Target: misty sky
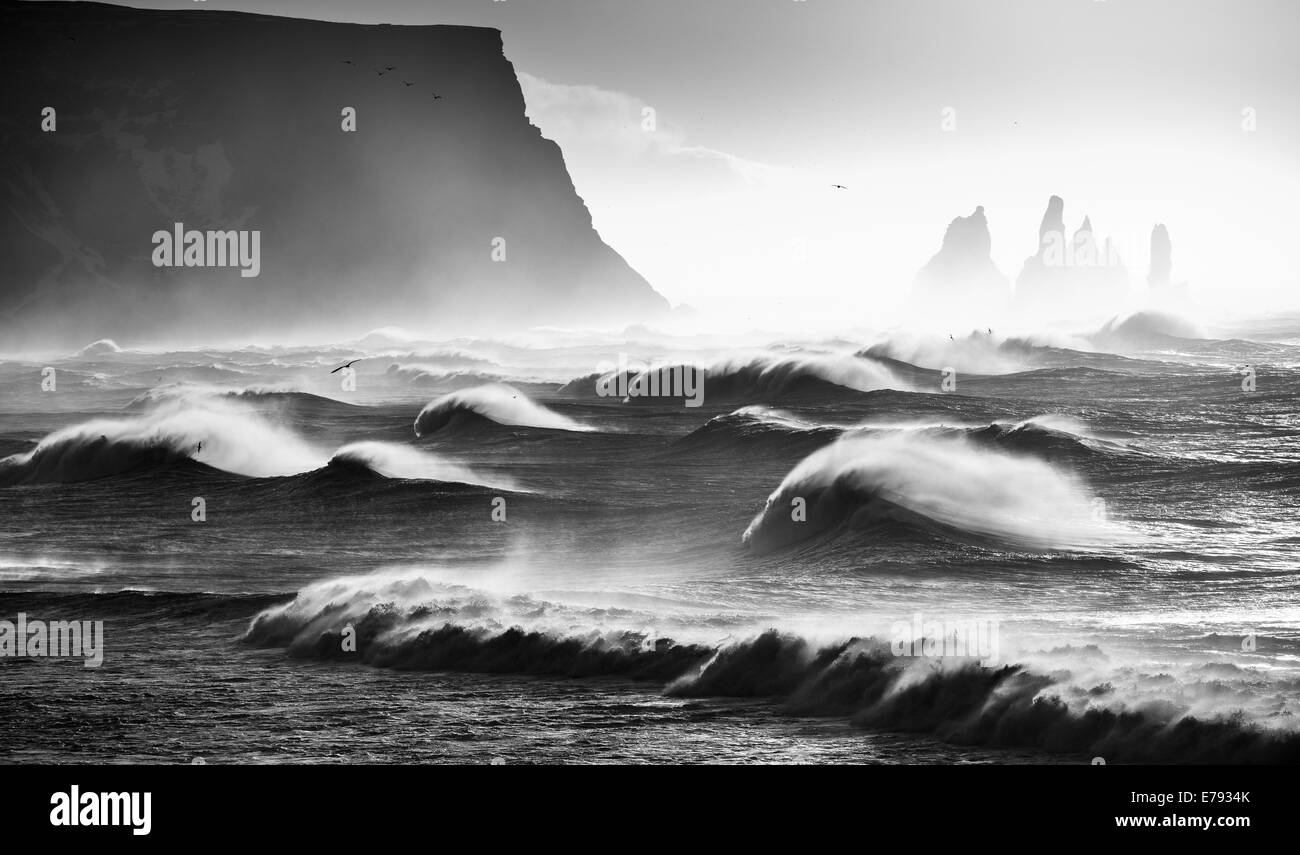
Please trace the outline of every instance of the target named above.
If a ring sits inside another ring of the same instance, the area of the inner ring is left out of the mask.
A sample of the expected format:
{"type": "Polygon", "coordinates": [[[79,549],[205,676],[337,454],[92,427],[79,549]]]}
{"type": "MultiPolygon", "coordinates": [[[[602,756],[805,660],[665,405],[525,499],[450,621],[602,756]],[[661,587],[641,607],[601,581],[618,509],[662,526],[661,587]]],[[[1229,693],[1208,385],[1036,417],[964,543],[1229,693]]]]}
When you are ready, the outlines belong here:
{"type": "Polygon", "coordinates": [[[562,146],[574,180],[604,238],[671,300],[764,322],[793,310],[830,319],[894,304],[937,246],[948,220],[984,204],[992,230],[994,260],[1012,279],[1035,248],[1037,225],[1049,194],[1064,196],[1068,229],[1089,213],[1097,233],[1114,237],[1143,289],[1149,231],[1157,220],[1168,225],[1174,244],[1174,279],[1188,281],[1203,307],[1250,314],[1270,306],[1300,307],[1294,250],[1300,199],[1300,8],[1291,0],[646,0],[434,0],[207,2],[122,3],[136,7],[232,9],[332,20],[410,24],[447,23],[498,27],[523,84],[531,119],[562,146]],[[640,128],[644,106],[655,109],[655,132],[640,128]],[[956,129],[942,130],[943,109],[955,109],[956,129]],[[1245,109],[1255,110],[1256,131],[1242,130],[1245,109]]]}

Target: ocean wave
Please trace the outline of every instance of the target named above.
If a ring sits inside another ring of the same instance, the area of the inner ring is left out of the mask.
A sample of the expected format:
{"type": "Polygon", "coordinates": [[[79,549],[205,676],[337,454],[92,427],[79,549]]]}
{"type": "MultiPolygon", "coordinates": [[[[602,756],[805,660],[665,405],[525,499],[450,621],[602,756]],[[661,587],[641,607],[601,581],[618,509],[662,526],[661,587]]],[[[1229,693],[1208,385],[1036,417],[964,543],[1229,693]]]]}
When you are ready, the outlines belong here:
{"type": "Polygon", "coordinates": [[[1046,348],[1024,339],[1008,339],[983,331],[972,331],[969,335],[959,338],[924,337],[897,333],[875,342],[858,352],[863,357],[893,360],[933,372],[952,365],[963,373],[976,374],[1006,374],[1032,367],[1037,363],[1036,357],[1046,348]]]}
{"type": "Polygon", "coordinates": [[[708,429],[743,432],[754,430],[793,434],[800,433],[837,432],[846,429],[849,425],[833,425],[809,420],[782,409],[759,405],[750,405],[738,409],[730,413],[715,417],[697,431],[703,431],[708,429]]]}
{"type": "Polygon", "coordinates": [[[1117,373],[1161,369],[1161,364],[1143,362],[1105,351],[1104,345],[1112,343],[1095,337],[1057,336],[1040,335],[1004,337],[984,329],[959,338],[928,337],[896,333],[875,342],[859,351],[859,355],[889,362],[893,361],[922,370],[934,372],[950,367],[962,375],[1017,375],[1044,369],[1092,369],[1117,373]]]}
{"type": "Polygon", "coordinates": [[[97,419],[56,431],[41,440],[33,450],[0,460],[0,485],[78,482],[125,473],[146,466],[192,460],[226,472],[253,477],[268,477],[301,473],[323,466],[328,457],[289,430],[265,419],[246,404],[220,398],[170,400],[137,417],[120,419],[97,419]]]}
{"type": "Polygon", "coordinates": [[[519,490],[512,480],[502,476],[486,477],[468,467],[420,449],[396,443],[372,441],[363,441],[350,444],[338,449],[330,459],[328,466],[339,468],[358,468],[392,479],[419,480],[460,483],[514,491],[519,490]]]}
{"type": "Polygon", "coordinates": [[[1099,435],[1083,420],[1064,414],[1049,413],[1017,421],[995,421],[983,424],[924,420],[866,423],[842,429],[845,436],[904,434],[926,437],[968,439],[979,445],[1038,456],[1049,460],[1060,457],[1080,459],[1100,455],[1147,454],[1145,450],[1128,440],[1099,435]]]}
{"type": "Polygon", "coordinates": [[[109,356],[122,353],[122,349],[116,342],[111,339],[100,339],[84,347],[77,352],[76,358],[91,358],[96,357],[109,356]]]}
{"type": "MultiPolygon", "coordinates": [[[[1247,699],[1255,687],[1183,682],[1166,676],[1173,685],[1166,695],[1146,686],[1145,701],[1119,696],[1113,683],[1080,684],[1068,670],[1042,674],[1020,664],[989,665],[967,658],[918,659],[895,656],[889,644],[875,639],[857,639],[819,647],[802,638],[771,631],[750,642],[718,651],[704,666],[669,685],[668,693],[688,697],[779,697],[792,715],[847,716],[856,726],[879,731],[923,733],[954,744],[1025,749],[1103,758],[1108,762],[1293,763],[1300,759],[1300,736],[1292,726],[1270,727],[1224,702],[1234,687],[1247,699]],[[1216,702],[1196,715],[1191,698],[1216,696],[1216,702]]],[[[1288,686],[1274,687],[1284,694],[1288,686]]]]}
{"type": "Polygon", "coordinates": [[[673,444],[675,449],[707,449],[711,451],[734,451],[747,453],[757,444],[788,444],[799,447],[832,441],[840,436],[847,426],[826,424],[807,420],[784,410],[758,405],[750,405],[713,418],[673,444]]]}
{"type": "Polygon", "coordinates": [[[308,402],[352,408],[350,404],[297,390],[289,384],[256,384],[244,386],[227,386],[204,383],[180,382],[156,386],[137,396],[126,405],[124,409],[139,410],[156,406],[162,403],[174,401],[191,402],[205,399],[222,398],[255,403],[266,401],[291,401],[308,402]]]}
{"type": "MultiPolygon", "coordinates": [[[[270,418],[247,400],[283,393],[244,392],[230,395],[187,394],[163,398],[144,413],[130,418],[96,419],[56,431],[40,441],[32,450],[0,459],[0,487],[49,483],[73,483],[124,474],[149,467],[175,466],[191,462],[232,474],[255,478],[294,476],[326,469],[364,469],[386,478],[455,482],[514,490],[513,482],[504,478],[487,478],[466,467],[416,448],[390,442],[362,441],[345,445],[332,454],[270,418]]],[[[287,393],[305,400],[327,401],[304,393],[287,393]]]]}
{"type": "Polygon", "coordinates": [[[1133,313],[1122,320],[1114,317],[1089,338],[1097,347],[1127,350],[1162,349],[1186,343],[1190,340],[1204,339],[1204,333],[1188,320],[1169,313],[1150,311],[1133,313]]]}
{"type": "Polygon", "coordinates": [[[490,594],[406,571],[336,579],[308,586],[289,602],[271,605],[252,619],[241,640],[253,646],[279,648],[298,658],[353,661],[385,668],[582,678],[611,677],[657,682],[669,696],[693,698],[760,698],[793,715],[847,717],[857,726],[873,730],[922,733],[956,744],[1029,749],[1122,761],[1245,763],[1300,761],[1300,739],[1289,711],[1296,686],[1233,665],[1170,676],[1115,667],[1099,649],[1055,650],[1041,655],[1042,665],[983,662],[971,657],[899,656],[891,642],[868,636],[827,642],[773,629],[715,642],[675,640],[644,626],[645,616],[623,610],[578,606],[505,593],[490,594]]]}
{"type": "Polygon", "coordinates": [[[1129,442],[1098,435],[1082,420],[1063,414],[1046,414],[1019,421],[1001,421],[972,425],[934,421],[854,424],[821,422],[780,409],[759,405],[750,405],[712,419],[674,443],[676,449],[706,448],[713,451],[751,451],[755,444],[776,445],[788,448],[804,448],[833,441],[844,436],[888,435],[897,433],[946,438],[967,438],[974,443],[1047,458],[1085,458],[1097,455],[1146,454],[1143,450],[1129,442]]]}
{"type": "Polygon", "coordinates": [[[1123,455],[1145,453],[1134,445],[1098,435],[1083,421],[1073,417],[1057,414],[1046,414],[1017,422],[995,422],[984,427],[967,429],[965,434],[974,440],[991,443],[1004,448],[1050,456],[1056,454],[1080,456],[1099,454],[1123,455]]]}
{"type": "Polygon", "coordinates": [[[594,429],[553,411],[533,401],[517,389],[506,384],[488,384],[450,393],[434,400],[424,407],[415,419],[414,428],[417,437],[426,436],[450,426],[462,426],[468,423],[485,420],[500,425],[584,432],[594,429]]]}
{"type": "Polygon", "coordinates": [[[341,658],[347,654],[341,642],[346,627],[355,630],[362,661],[390,667],[584,676],[637,676],[637,662],[646,663],[669,645],[680,648],[671,658],[674,666],[649,675],[664,681],[681,673],[683,664],[702,661],[713,652],[708,646],[660,642],[645,624],[651,616],[640,615],[641,629],[626,627],[639,621],[635,612],[545,601],[523,594],[484,591],[441,580],[420,570],[381,572],[322,581],[305,587],[293,600],[266,609],[252,619],[242,640],[261,647],[286,647],[291,655],[312,658],[341,658]]]}
{"type": "Polygon", "coordinates": [[[867,392],[889,389],[909,391],[910,385],[878,361],[849,354],[802,353],[767,353],[723,359],[709,364],[674,363],[635,369],[617,369],[595,373],[571,380],[559,390],[562,395],[597,396],[601,390],[660,390],[660,394],[630,393],[625,397],[629,403],[660,403],[688,398],[680,379],[687,371],[697,378],[702,374],[703,400],[753,402],[796,397],[834,397],[849,392],[867,392]]]}
{"type": "Polygon", "coordinates": [[[396,360],[392,365],[413,370],[424,370],[432,372],[450,370],[463,370],[486,371],[497,365],[493,359],[461,349],[453,348],[435,348],[419,351],[404,351],[386,350],[375,354],[379,356],[389,356],[396,360]]]}
{"type": "Polygon", "coordinates": [[[501,382],[504,376],[495,372],[480,370],[469,370],[462,368],[441,368],[433,365],[400,363],[393,362],[386,371],[387,375],[418,386],[436,386],[462,388],[501,382]]]}
{"type": "Polygon", "coordinates": [[[1033,550],[1086,549],[1115,541],[1119,529],[1095,520],[1091,498],[1079,480],[1032,456],[1016,456],[984,447],[959,436],[939,436],[907,431],[849,435],[805,458],[787,475],[743,534],[743,542],[760,552],[783,547],[848,526],[858,528],[873,524],[890,523],[936,531],[944,535],[993,540],[1001,544],[1033,550]]]}

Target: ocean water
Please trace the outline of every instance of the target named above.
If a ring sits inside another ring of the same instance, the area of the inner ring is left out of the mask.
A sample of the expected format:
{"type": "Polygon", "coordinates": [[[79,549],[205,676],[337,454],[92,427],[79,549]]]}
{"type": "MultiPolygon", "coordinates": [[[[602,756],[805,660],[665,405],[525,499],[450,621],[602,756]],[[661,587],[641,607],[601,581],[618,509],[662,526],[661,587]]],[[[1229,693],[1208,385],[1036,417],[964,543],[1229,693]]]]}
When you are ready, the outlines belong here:
{"type": "Polygon", "coordinates": [[[1154,336],[1086,348],[996,338],[737,341],[653,338],[635,342],[560,334],[534,341],[400,341],[379,334],[341,346],[135,351],[102,344],[70,357],[0,361],[0,619],[104,621],[104,664],[86,669],[79,659],[0,657],[0,759],[17,762],[1091,762],[1296,762],[1300,697],[1300,441],[1300,349],[1295,344],[1154,336]],[[599,375],[622,354],[657,364],[705,367],[701,405],[676,397],[598,396],[599,375]],[[914,626],[917,641],[976,626],[992,644],[973,651],[926,647],[898,656],[901,631],[914,626]],[[357,357],[355,387],[335,367],[357,357]]]}

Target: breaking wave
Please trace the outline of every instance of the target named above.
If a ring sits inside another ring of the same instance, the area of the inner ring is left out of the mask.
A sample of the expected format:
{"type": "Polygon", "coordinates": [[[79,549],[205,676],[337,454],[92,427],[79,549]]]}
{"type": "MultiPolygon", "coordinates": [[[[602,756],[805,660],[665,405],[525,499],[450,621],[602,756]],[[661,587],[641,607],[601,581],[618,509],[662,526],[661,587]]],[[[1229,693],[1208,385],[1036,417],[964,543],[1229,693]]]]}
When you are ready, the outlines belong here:
{"type": "Polygon", "coordinates": [[[757,401],[798,396],[836,395],[845,391],[866,392],[888,389],[909,391],[909,385],[876,360],[850,355],[817,353],[781,354],[764,353],[759,355],[722,360],[709,365],[674,364],[635,369],[600,372],[571,380],[560,389],[561,394],[592,396],[599,394],[596,390],[659,389],[661,394],[633,394],[626,396],[629,402],[650,403],[687,398],[680,379],[686,371],[697,377],[703,372],[703,400],[757,401]]]}
{"type": "Polygon", "coordinates": [[[973,440],[992,443],[1005,448],[1048,456],[1052,454],[1061,454],[1069,456],[1084,456],[1096,454],[1133,454],[1142,452],[1130,443],[1099,436],[1085,423],[1072,417],[1055,414],[1047,414],[1016,422],[995,422],[985,427],[968,429],[966,432],[973,440]]]}
{"type": "Polygon", "coordinates": [[[250,622],[242,641],[255,646],[285,648],[291,657],[350,661],[403,670],[450,671],[580,678],[611,677],[657,682],[670,697],[734,697],[772,700],[791,715],[845,717],[866,730],[924,733],[951,743],[1104,757],[1109,761],[1166,761],[1216,763],[1283,763],[1300,761],[1300,742],[1284,699],[1296,687],[1278,681],[1261,690],[1259,674],[1225,665],[1206,683],[1204,676],[1096,671],[1107,657],[1094,649],[1068,663],[1060,660],[1067,652],[1044,653],[1048,666],[986,663],[969,657],[913,657],[896,655],[891,643],[871,636],[824,643],[770,628],[734,642],[677,641],[629,623],[645,617],[625,610],[575,606],[518,595],[493,594],[434,581],[417,571],[333,579],[306,587],[291,601],[267,607],[250,622]]]}
{"type": "Polygon", "coordinates": [[[173,463],[188,459],[236,474],[259,478],[295,474],[323,466],[328,456],[287,429],[266,420],[248,405],[223,398],[170,400],[145,414],[127,419],[97,419],[57,431],[42,439],[33,450],[0,460],[0,486],[84,481],[124,473],[148,464],[173,463]]]}
{"type": "Polygon", "coordinates": [[[126,409],[145,409],[167,402],[177,401],[190,402],[206,399],[221,398],[255,403],[263,401],[311,401],[348,407],[352,405],[297,390],[288,384],[269,385],[223,386],[214,384],[181,382],[157,386],[137,396],[126,405],[126,409]]]}
{"type": "Polygon", "coordinates": [[[329,461],[331,468],[361,468],[387,478],[413,480],[427,480],[468,484],[510,490],[517,490],[512,480],[502,477],[486,478],[470,468],[417,448],[390,442],[363,441],[347,445],[336,451],[329,461]]]}
{"type": "Polygon", "coordinates": [[[962,338],[946,338],[904,335],[898,333],[872,344],[860,351],[860,356],[893,360],[936,371],[946,366],[958,366],[966,373],[991,374],[1004,374],[1022,370],[1039,364],[1037,357],[1044,347],[1023,339],[1006,339],[984,331],[974,331],[962,338]]]}
{"type": "MultiPolygon", "coordinates": [[[[324,469],[364,469],[386,478],[454,482],[514,490],[513,482],[506,478],[486,478],[469,468],[416,448],[390,442],[364,441],[348,444],[331,454],[270,419],[244,399],[247,394],[259,399],[264,393],[242,393],[229,395],[168,397],[138,416],[116,419],[98,419],[62,429],[45,437],[30,451],[0,459],[0,487],[35,484],[80,482],[118,475],[148,467],[175,465],[191,461],[228,473],[255,478],[293,476],[324,469]]],[[[326,401],[303,393],[289,393],[306,399],[326,401]]]]}
{"type": "Polygon", "coordinates": [[[122,352],[121,347],[114,341],[110,339],[100,339],[84,347],[76,353],[76,357],[81,358],[86,358],[118,354],[122,352]]]}
{"type": "Polygon", "coordinates": [[[1188,320],[1172,314],[1152,311],[1136,312],[1123,319],[1113,318],[1090,337],[1095,346],[1120,350],[1162,349],[1193,339],[1204,339],[1204,333],[1188,320]]]}
{"type": "Polygon", "coordinates": [[[788,474],[743,534],[743,542],[760,552],[783,547],[850,525],[856,528],[887,522],[926,529],[950,536],[990,539],[1007,545],[1034,550],[1081,549],[1112,542],[1118,531],[1095,520],[1089,495],[1080,482],[1039,459],[984,448],[959,436],[928,435],[909,431],[847,436],[807,457],[788,474]]]}
{"type": "Polygon", "coordinates": [[[517,389],[506,384],[488,384],[450,393],[434,400],[424,407],[414,421],[415,436],[426,436],[450,426],[485,419],[500,425],[529,427],[571,431],[590,431],[594,429],[553,411],[533,401],[517,389]]]}
{"type": "Polygon", "coordinates": [[[750,405],[714,418],[674,443],[675,448],[698,448],[724,452],[731,451],[748,453],[757,445],[777,445],[787,443],[801,447],[806,443],[823,443],[837,439],[846,428],[807,420],[784,410],[758,405],[750,405]]]}
{"type": "Polygon", "coordinates": [[[407,382],[413,385],[462,388],[493,383],[501,381],[502,375],[495,372],[480,369],[470,370],[463,368],[444,368],[423,364],[392,363],[386,371],[387,375],[407,382]]]}

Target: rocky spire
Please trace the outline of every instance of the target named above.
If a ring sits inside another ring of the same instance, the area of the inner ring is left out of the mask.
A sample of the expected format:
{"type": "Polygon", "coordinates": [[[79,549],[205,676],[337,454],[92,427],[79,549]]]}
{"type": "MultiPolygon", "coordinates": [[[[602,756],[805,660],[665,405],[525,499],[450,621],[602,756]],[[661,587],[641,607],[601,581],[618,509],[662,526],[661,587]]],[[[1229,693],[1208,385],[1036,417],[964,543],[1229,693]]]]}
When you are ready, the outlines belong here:
{"type": "Polygon", "coordinates": [[[997,268],[991,257],[991,239],[983,207],[978,205],[970,216],[954,218],[948,225],[939,250],[919,272],[916,278],[915,295],[923,299],[935,298],[963,300],[969,298],[983,301],[1006,298],[1008,291],[1007,280],[997,268]]]}
{"type": "Polygon", "coordinates": [[[1164,224],[1156,224],[1152,229],[1150,241],[1150,266],[1147,280],[1150,287],[1156,288],[1169,285],[1172,267],[1172,247],[1167,228],[1164,224]]]}
{"type": "Polygon", "coordinates": [[[1038,248],[1036,256],[1041,259],[1048,244],[1054,239],[1062,239],[1065,231],[1063,216],[1064,203],[1061,197],[1053,195],[1049,200],[1047,208],[1040,223],[1038,248]]]}

